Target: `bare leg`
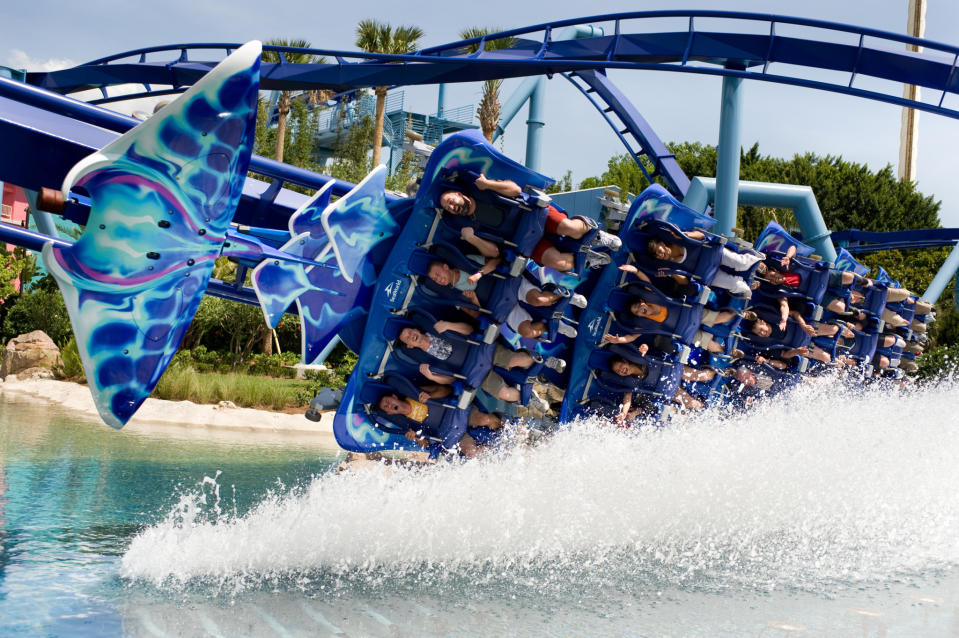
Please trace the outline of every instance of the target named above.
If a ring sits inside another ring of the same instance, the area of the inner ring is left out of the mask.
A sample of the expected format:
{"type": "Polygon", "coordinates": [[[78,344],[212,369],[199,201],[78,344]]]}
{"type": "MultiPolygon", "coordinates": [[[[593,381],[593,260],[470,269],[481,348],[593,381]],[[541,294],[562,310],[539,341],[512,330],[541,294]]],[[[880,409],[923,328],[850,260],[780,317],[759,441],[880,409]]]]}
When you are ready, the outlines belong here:
{"type": "Polygon", "coordinates": [[[527,351],[519,351],[512,355],[509,360],[507,368],[510,369],[517,367],[522,368],[528,368],[533,364],[534,360],[532,356],[527,351]]]}
{"type": "Polygon", "coordinates": [[[577,217],[565,219],[558,224],[556,234],[576,239],[582,238],[590,229],[586,222],[577,217]]]}
{"type": "Polygon", "coordinates": [[[568,272],[573,270],[575,265],[574,256],[570,253],[563,253],[554,247],[551,247],[543,253],[542,260],[542,264],[561,272],[568,272]]]}
{"type": "Polygon", "coordinates": [[[682,375],[682,379],[694,381],[707,381],[712,380],[715,376],[715,371],[707,369],[703,370],[697,369],[690,366],[684,366],[684,370],[682,375]]]}
{"type": "Polygon", "coordinates": [[[831,301],[825,308],[833,312],[840,313],[845,312],[846,308],[846,305],[844,300],[837,298],[831,301]]]}
{"type": "Polygon", "coordinates": [[[824,363],[830,363],[832,359],[830,355],[822,349],[818,348],[812,348],[810,351],[810,357],[824,363]]]}
{"type": "Polygon", "coordinates": [[[519,401],[521,397],[520,391],[518,389],[507,386],[499,390],[497,394],[498,398],[510,403],[515,403],[519,401]]]}
{"type": "Polygon", "coordinates": [[[685,407],[692,410],[701,410],[704,406],[702,402],[688,394],[684,389],[680,387],[674,396],[674,400],[677,400],[685,407]]]}
{"type": "Polygon", "coordinates": [[[486,427],[494,430],[502,427],[502,420],[497,416],[493,414],[485,413],[473,408],[469,416],[468,422],[471,427],[486,427]]]}
{"type": "Polygon", "coordinates": [[[525,296],[525,302],[533,306],[544,307],[554,305],[563,296],[557,293],[533,289],[528,292],[525,296]]]}
{"type": "Polygon", "coordinates": [[[459,442],[459,448],[461,453],[468,458],[475,458],[480,452],[480,451],[473,438],[468,434],[464,434],[464,435],[459,442]]]}
{"type": "Polygon", "coordinates": [[[839,326],[835,324],[825,323],[819,323],[816,328],[816,336],[834,336],[839,330],[839,326]]]}

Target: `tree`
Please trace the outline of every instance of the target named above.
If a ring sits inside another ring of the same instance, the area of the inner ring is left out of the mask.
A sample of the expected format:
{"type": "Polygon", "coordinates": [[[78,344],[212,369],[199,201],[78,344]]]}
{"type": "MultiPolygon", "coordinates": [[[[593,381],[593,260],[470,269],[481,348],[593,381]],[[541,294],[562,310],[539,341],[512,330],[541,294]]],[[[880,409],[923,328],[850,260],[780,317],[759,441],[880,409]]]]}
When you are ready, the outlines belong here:
{"type": "MultiPolygon", "coordinates": [[[[838,156],[819,156],[810,152],[787,159],[760,155],[758,144],[741,154],[740,178],[744,180],[812,186],[828,229],[837,230],[855,228],[879,232],[917,228],[938,228],[940,203],[916,190],[915,183],[898,181],[890,165],[874,172],[864,165],[846,161],[838,156]]],[[[631,192],[637,194],[650,184],[631,157],[625,154],[611,158],[603,176],[588,178],[581,183],[581,188],[612,184],[619,186],[622,193],[631,192]]],[[[686,175],[709,177],[715,176],[716,147],[689,142],[668,144],[686,175]]],[[[797,225],[789,210],[745,206],[739,208],[737,227],[743,228],[746,240],[753,240],[770,219],[775,219],[787,227],[797,225]]]]}
{"type": "MultiPolygon", "coordinates": [[[[412,53],[416,48],[418,40],[423,37],[424,33],[419,27],[408,25],[394,28],[386,23],[381,23],[371,18],[360,22],[356,30],[356,46],[371,53],[396,54],[412,53]]],[[[376,86],[374,90],[376,97],[376,110],[373,137],[373,152],[372,163],[375,167],[380,164],[381,150],[384,125],[387,86],[376,86]]]]}
{"type": "MultiPolygon", "coordinates": [[[[282,162],[284,158],[284,151],[287,133],[287,118],[291,110],[292,91],[280,91],[277,106],[278,119],[277,124],[275,152],[275,160],[282,162]]],[[[323,58],[305,52],[285,51],[283,57],[287,63],[300,64],[323,63],[323,58]]],[[[311,47],[310,42],[300,39],[288,40],[280,38],[266,40],[265,44],[274,46],[307,49],[311,47]]],[[[276,51],[263,51],[261,57],[264,62],[273,63],[281,63],[280,53],[276,51]]]]}
{"type": "MultiPolygon", "coordinates": [[[[499,125],[501,113],[501,103],[499,97],[499,93],[502,86],[503,79],[493,79],[484,81],[481,101],[477,109],[477,114],[483,134],[492,143],[494,134],[499,125]]],[[[481,37],[502,31],[500,27],[470,27],[460,31],[460,37],[465,40],[481,37]]],[[[513,47],[515,43],[515,38],[508,37],[484,41],[484,51],[500,50],[513,47]]],[[[479,50],[478,44],[472,44],[465,47],[466,52],[473,53],[479,50]]]]}
{"type": "Polygon", "coordinates": [[[335,159],[329,168],[329,174],[336,178],[356,183],[362,180],[371,170],[370,160],[367,154],[367,150],[374,139],[374,123],[368,114],[354,121],[352,126],[345,133],[340,135],[335,154],[335,159]]]}

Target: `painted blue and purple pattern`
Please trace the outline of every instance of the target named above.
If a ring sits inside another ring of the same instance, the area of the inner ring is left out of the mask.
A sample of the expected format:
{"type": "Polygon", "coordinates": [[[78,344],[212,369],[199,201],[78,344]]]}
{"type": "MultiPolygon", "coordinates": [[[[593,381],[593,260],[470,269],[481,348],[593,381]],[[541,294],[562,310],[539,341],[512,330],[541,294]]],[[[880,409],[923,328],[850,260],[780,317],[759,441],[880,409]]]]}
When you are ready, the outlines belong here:
{"type": "Polygon", "coordinates": [[[268,325],[275,327],[294,300],[299,310],[302,329],[302,362],[308,364],[314,363],[324,348],[344,324],[367,312],[376,278],[375,269],[367,257],[377,244],[392,237],[400,228],[387,209],[385,194],[386,167],[381,164],[348,193],[330,204],[331,182],[292,215],[289,222],[291,239],[280,248],[283,252],[314,260],[318,264],[310,268],[291,261],[269,260],[261,262],[254,270],[252,282],[268,325]]]}
{"type": "Polygon", "coordinates": [[[66,177],[62,190],[66,198],[72,190],[85,190],[91,199],[91,212],[83,236],[69,248],[43,247],[44,264],[59,284],[67,306],[84,369],[100,415],[110,425],[120,429],[152,391],[183,338],[205,290],[240,197],[253,146],[261,45],[251,41],[232,54],[180,97],[140,125],[77,164],[66,177]]]}

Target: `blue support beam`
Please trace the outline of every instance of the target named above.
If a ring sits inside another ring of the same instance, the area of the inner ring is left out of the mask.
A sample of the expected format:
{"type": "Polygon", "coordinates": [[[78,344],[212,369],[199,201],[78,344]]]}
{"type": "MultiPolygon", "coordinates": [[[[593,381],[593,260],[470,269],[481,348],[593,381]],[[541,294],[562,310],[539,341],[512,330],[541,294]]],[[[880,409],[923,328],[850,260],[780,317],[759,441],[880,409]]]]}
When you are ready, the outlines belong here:
{"type": "MultiPolygon", "coordinates": [[[[744,181],[739,181],[737,195],[739,204],[792,209],[800,227],[804,242],[812,245],[823,259],[829,262],[835,262],[837,255],[811,187],[744,181]]],[[[683,203],[698,211],[704,211],[715,197],[717,180],[713,178],[694,177],[683,203]]]]}
{"type": "MultiPolygon", "coordinates": [[[[336,62],[321,65],[265,64],[261,67],[263,89],[282,90],[327,88],[338,92],[351,88],[401,84],[434,84],[606,69],[647,69],[748,78],[847,94],[959,118],[959,109],[943,106],[947,94],[959,94],[959,47],[899,34],[831,22],[777,15],[724,11],[664,10],[600,15],[540,24],[430,48],[406,56],[314,49],[298,51],[322,55],[336,62]],[[925,102],[907,99],[894,92],[860,88],[855,81],[862,76],[920,86],[940,93],[939,99],[925,102]],[[594,22],[614,22],[614,34],[568,41],[555,37],[568,27],[582,27],[594,22]],[[516,37],[517,45],[507,50],[464,53],[468,46],[506,37],[516,37]],[[707,18],[710,25],[726,24],[749,32],[698,31],[693,27],[696,19],[707,18]],[[686,31],[657,32],[663,18],[684,18],[689,25],[686,31]],[[785,25],[801,35],[779,35],[776,29],[785,25]],[[904,44],[920,47],[906,52],[904,44]],[[623,31],[638,22],[633,33],[623,31]],[[795,75],[784,74],[799,67],[795,75]]],[[[227,52],[238,43],[200,43],[169,45],[126,52],[63,71],[27,74],[29,81],[63,93],[129,83],[145,85],[144,94],[157,94],[149,87],[169,84],[179,91],[197,80],[227,52]],[[167,53],[169,60],[145,62],[147,53],[156,59],[167,53]],[[138,55],[140,63],[129,60],[138,55]]],[[[128,99],[139,94],[104,98],[128,99]]],[[[280,47],[264,47],[268,50],[292,50],[280,47]]]]}
{"type": "Polygon", "coordinates": [[[734,77],[723,77],[720,112],[720,126],[717,159],[714,215],[718,222],[714,230],[717,234],[730,235],[731,229],[736,226],[738,201],[743,97],[742,78],[734,77]]]}
{"type": "MultiPolygon", "coordinates": [[[[944,291],[946,287],[959,269],[959,243],[953,249],[944,263],[937,273],[933,280],[922,295],[921,300],[935,303],[944,291]]],[[[957,307],[959,307],[959,279],[957,281],[957,307]]]]}
{"type": "Polygon", "coordinates": [[[544,112],[546,83],[545,76],[536,77],[536,83],[529,100],[529,109],[527,122],[527,143],[525,163],[527,167],[541,173],[541,153],[543,128],[546,124],[544,112]]]}

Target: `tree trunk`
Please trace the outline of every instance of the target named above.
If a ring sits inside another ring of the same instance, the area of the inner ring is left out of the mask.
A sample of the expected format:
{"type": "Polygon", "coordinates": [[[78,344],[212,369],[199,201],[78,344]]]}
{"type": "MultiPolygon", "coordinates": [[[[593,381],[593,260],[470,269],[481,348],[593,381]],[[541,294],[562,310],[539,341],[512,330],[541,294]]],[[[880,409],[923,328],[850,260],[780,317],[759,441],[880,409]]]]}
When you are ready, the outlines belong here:
{"type": "Polygon", "coordinates": [[[283,161],[284,152],[287,117],[290,111],[290,99],[288,91],[282,91],[278,100],[278,111],[277,134],[275,158],[279,163],[283,161]]]}
{"type": "Polygon", "coordinates": [[[372,163],[374,168],[380,164],[382,136],[383,137],[385,110],[385,100],[388,87],[384,86],[375,87],[376,103],[376,110],[375,125],[373,139],[373,148],[372,163]]]}
{"type": "Polygon", "coordinates": [[[273,332],[265,323],[260,326],[262,331],[261,350],[262,354],[267,355],[273,355],[273,332]]]}

